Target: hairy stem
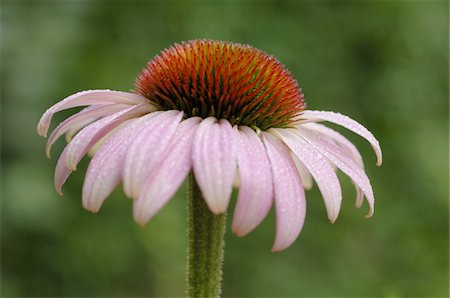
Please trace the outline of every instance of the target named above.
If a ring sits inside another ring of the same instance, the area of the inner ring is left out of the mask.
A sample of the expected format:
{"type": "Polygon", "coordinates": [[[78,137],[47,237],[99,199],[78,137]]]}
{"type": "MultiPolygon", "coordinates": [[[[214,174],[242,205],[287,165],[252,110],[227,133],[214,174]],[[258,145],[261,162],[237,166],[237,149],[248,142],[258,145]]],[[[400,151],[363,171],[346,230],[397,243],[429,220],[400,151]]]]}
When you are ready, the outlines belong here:
{"type": "Polygon", "coordinates": [[[209,209],[195,180],[193,173],[189,174],[188,211],[188,243],[187,274],[188,289],[187,293],[189,297],[220,297],[221,289],[224,239],[226,216],[225,214],[217,215],[213,214],[209,209]]]}

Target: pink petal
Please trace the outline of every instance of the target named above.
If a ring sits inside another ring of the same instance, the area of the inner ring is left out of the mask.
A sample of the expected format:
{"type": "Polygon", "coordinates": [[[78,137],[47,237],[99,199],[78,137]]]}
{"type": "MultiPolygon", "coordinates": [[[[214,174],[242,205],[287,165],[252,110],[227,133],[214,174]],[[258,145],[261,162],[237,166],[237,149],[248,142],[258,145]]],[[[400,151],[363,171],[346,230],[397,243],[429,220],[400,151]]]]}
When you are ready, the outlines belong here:
{"type": "Polygon", "coordinates": [[[148,99],[135,93],[106,90],[89,90],[85,91],[79,92],[68,97],[57,103],[48,109],[41,118],[38,124],[37,129],[38,134],[45,137],[47,134],[50,124],[52,118],[55,113],[70,108],[89,105],[98,105],[119,104],[136,105],[142,103],[148,103],[150,106],[148,99]]]}
{"type": "Polygon", "coordinates": [[[302,137],[316,148],[320,152],[352,179],[355,184],[362,189],[368,201],[370,210],[366,217],[372,216],[374,211],[374,198],[372,188],[369,180],[363,169],[351,158],[348,155],[342,148],[336,145],[333,141],[326,137],[324,137],[320,134],[316,132],[300,126],[297,129],[298,135],[302,137]]]}
{"type": "Polygon", "coordinates": [[[321,192],[324,200],[329,220],[334,223],[339,213],[341,205],[342,197],[340,184],[334,170],[330,165],[327,159],[312,146],[297,135],[293,133],[291,129],[273,129],[272,131],[279,136],[284,142],[295,154],[311,173],[321,192]]]}
{"type": "Polygon", "coordinates": [[[124,181],[124,191],[130,198],[137,199],[141,193],[144,183],[151,172],[155,170],[159,163],[183,116],[183,112],[173,110],[166,111],[155,117],[146,125],[131,144],[126,157],[123,171],[124,181]]]}
{"type": "Polygon", "coordinates": [[[274,252],[283,250],[290,246],[297,238],[304,224],[306,209],[306,203],[305,196],[301,181],[293,160],[287,147],[276,138],[269,133],[263,132],[263,140],[272,170],[275,200],[276,224],[276,238],[272,250],[274,252]]]}
{"type": "Polygon", "coordinates": [[[319,111],[307,110],[303,111],[301,117],[308,121],[328,121],[342,126],[354,132],[369,141],[377,157],[377,166],[380,166],[382,163],[382,154],[381,149],[378,142],[371,132],[362,125],[356,121],[347,116],[338,113],[325,111],[319,111]]]}
{"type": "Polygon", "coordinates": [[[66,181],[72,172],[72,170],[68,168],[66,164],[67,152],[64,150],[60,156],[58,160],[57,165],[55,170],[54,181],[54,185],[56,190],[58,194],[63,195],[62,188],[63,185],[66,181]]]}
{"type": "Polygon", "coordinates": [[[225,213],[229,203],[236,171],[236,153],[233,129],[228,121],[223,119],[218,122],[214,117],[209,117],[201,122],[197,130],[193,147],[193,168],[196,180],[208,206],[211,211],[216,214],[225,213]]]}
{"type": "Polygon", "coordinates": [[[87,125],[100,118],[122,110],[130,106],[124,105],[117,104],[115,105],[93,106],[88,107],[77,113],[68,118],[57,126],[50,136],[47,142],[46,151],[47,157],[51,158],[50,157],[50,153],[51,147],[59,137],[75,128],[78,130],[87,125]]]}
{"type": "Polygon", "coordinates": [[[161,112],[154,112],[140,118],[131,120],[123,127],[107,140],[99,149],[91,161],[87,170],[83,187],[83,207],[93,212],[97,212],[103,202],[115,188],[122,178],[122,174],[125,157],[130,144],[141,131],[141,129],[150,122],[152,118],[156,117],[161,112]]]}
{"type": "Polygon", "coordinates": [[[55,174],[55,187],[58,193],[62,194],[61,188],[71,173],[75,170],[76,166],[81,159],[93,145],[105,135],[113,126],[113,124],[119,125],[121,121],[125,120],[126,116],[136,116],[135,113],[143,108],[138,105],[112,115],[96,122],[83,129],[74,139],[71,143],[65,147],[57,163],[55,174]],[[106,119],[113,119],[114,121],[105,124],[106,119]],[[95,123],[100,122],[100,125],[95,123]]]}
{"type": "Polygon", "coordinates": [[[359,187],[354,183],[356,190],[357,195],[356,200],[356,204],[355,204],[357,208],[359,208],[361,207],[363,203],[364,193],[360,187],[359,187]]]}
{"type": "MultiPolygon", "coordinates": [[[[143,117],[138,117],[140,118],[134,118],[123,121],[123,122],[115,127],[111,130],[96,143],[91,147],[87,153],[87,155],[91,158],[95,155],[99,148],[110,138],[124,127],[126,126],[131,122],[133,122],[138,119],[143,117]]],[[[153,112],[149,114],[152,114],[157,112],[153,112]]],[[[148,113],[144,116],[149,115],[148,113]]]]}
{"type": "Polygon", "coordinates": [[[302,126],[322,134],[333,139],[341,148],[348,152],[348,153],[361,168],[364,168],[364,165],[362,157],[359,151],[354,144],[349,141],[348,139],[338,132],[324,125],[316,123],[306,123],[301,125],[302,126]]]}
{"type": "Polygon", "coordinates": [[[126,120],[140,116],[149,112],[149,106],[146,104],[140,104],[128,108],[101,119],[93,123],[81,130],[67,146],[66,145],[65,152],[67,149],[67,165],[70,169],[75,170],[78,163],[87,152],[101,139],[112,130],[126,120]]]}
{"type": "MultiPolygon", "coordinates": [[[[362,168],[364,168],[364,165],[362,157],[357,148],[346,138],[338,132],[332,129],[321,124],[315,123],[306,123],[301,125],[302,126],[323,134],[324,135],[333,139],[342,149],[348,153],[351,158],[362,168]]],[[[357,195],[356,202],[356,207],[359,208],[362,206],[363,200],[363,193],[361,189],[354,183],[353,183],[355,187],[357,195]]]]}
{"type": "Polygon", "coordinates": [[[143,190],[138,198],[134,203],[133,208],[135,221],[142,225],[146,224],[174,195],[188,174],[192,167],[192,162],[191,158],[192,146],[195,132],[201,120],[198,116],[181,122],[168,146],[164,155],[155,169],[146,180],[143,190]]]}
{"type": "Polygon", "coordinates": [[[240,188],[234,213],[232,226],[233,232],[239,236],[243,236],[247,234],[257,227],[267,215],[272,205],[273,195],[273,185],[271,169],[270,165],[263,143],[254,131],[246,126],[240,126],[238,130],[236,125],[234,128],[235,134],[238,169],[240,177],[240,188]]]}
{"type": "Polygon", "coordinates": [[[310,172],[308,170],[303,163],[299,160],[295,154],[293,154],[291,155],[293,159],[301,179],[302,183],[303,186],[305,190],[309,190],[312,188],[313,184],[313,179],[310,172]]]}

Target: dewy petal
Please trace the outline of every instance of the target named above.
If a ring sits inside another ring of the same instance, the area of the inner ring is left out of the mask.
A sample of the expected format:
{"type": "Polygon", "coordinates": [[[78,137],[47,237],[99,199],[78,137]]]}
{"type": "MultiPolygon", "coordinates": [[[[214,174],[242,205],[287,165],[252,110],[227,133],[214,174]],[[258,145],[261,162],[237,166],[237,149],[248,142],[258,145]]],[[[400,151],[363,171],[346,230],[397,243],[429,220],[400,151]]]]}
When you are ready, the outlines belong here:
{"type": "Polygon", "coordinates": [[[131,120],[127,123],[118,131],[107,140],[98,150],[91,161],[87,170],[84,182],[82,195],[83,207],[90,211],[97,212],[103,202],[110,194],[121,180],[124,162],[125,157],[130,144],[152,118],[156,117],[161,112],[154,112],[140,118],[131,120]]]}
{"type": "Polygon", "coordinates": [[[275,137],[269,133],[262,132],[263,140],[272,170],[273,181],[275,201],[276,223],[276,239],[271,251],[280,251],[290,246],[297,238],[304,224],[306,209],[306,204],[305,195],[301,180],[291,156],[288,148],[275,137]]]}
{"type": "Polygon", "coordinates": [[[233,129],[228,121],[223,119],[218,122],[214,117],[209,117],[201,122],[196,132],[192,155],[193,163],[193,168],[196,180],[208,206],[211,211],[216,214],[225,213],[229,203],[236,171],[236,153],[233,129]]]}
{"type": "Polygon", "coordinates": [[[181,122],[177,128],[175,133],[166,150],[164,155],[155,169],[150,175],[146,181],[140,196],[134,203],[133,208],[134,217],[136,222],[142,225],[146,224],[174,195],[188,174],[192,167],[191,155],[195,132],[201,120],[199,117],[192,117],[181,122]]]}
{"type": "MultiPolygon", "coordinates": [[[[361,168],[364,168],[364,165],[362,157],[358,149],[345,137],[338,132],[324,125],[316,123],[303,123],[302,126],[318,132],[326,136],[331,138],[343,149],[348,153],[361,168]]],[[[359,208],[362,206],[363,200],[363,191],[352,181],[355,187],[357,196],[356,197],[356,207],[359,208]]]]}
{"type": "Polygon", "coordinates": [[[67,152],[63,151],[58,160],[54,176],[54,185],[56,190],[58,194],[63,195],[62,188],[63,184],[64,184],[72,172],[72,170],[68,168],[66,164],[67,152]]]}
{"type": "Polygon", "coordinates": [[[138,104],[140,105],[133,106],[104,118],[97,121],[82,129],[66,147],[67,153],[67,165],[70,169],[75,170],[78,163],[87,152],[102,138],[112,130],[126,120],[140,116],[149,112],[149,105],[145,104],[138,104]]]}
{"type": "Polygon", "coordinates": [[[291,131],[295,129],[272,129],[268,132],[272,132],[280,137],[284,142],[295,154],[311,173],[317,184],[322,194],[325,204],[328,217],[331,222],[334,223],[340,211],[342,196],[340,184],[334,170],[330,165],[327,159],[315,149],[315,148],[300,137],[291,131]]]}
{"type": "Polygon", "coordinates": [[[317,123],[306,123],[301,126],[318,132],[333,139],[343,149],[348,152],[351,157],[364,169],[364,165],[362,157],[359,151],[354,144],[349,141],[348,139],[338,132],[324,125],[317,123]]]}
{"type": "Polygon", "coordinates": [[[96,106],[92,106],[88,107],[66,119],[66,120],[60,123],[51,134],[47,142],[46,149],[46,153],[48,158],[50,158],[50,153],[51,147],[59,137],[75,128],[78,130],[101,117],[109,115],[117,112],[129,107],[128,105],[114,104],[112,105],[96,106]]]}
{"type": "Polygon", "coordinates": [[[157,167],[181,120],[183,116],[183,112],[174,110],[166,111],[155,117],[144,127],[140,133],[130,145],[125,161],[123,172],[124,180],[124,191],[129,198],[137,199],[141,192],[147,178],[157,167]]]}
{"type": "Polygon", "coordinates": [[[333,163],[354,181],[355,184],[362,189],[368,201],[370,210],[366,217],[372,217],[374,210],[374,197],[371,185],[369,180],[363,169],[351,158],[346,153],[342,148],[338,146],[328,138],[312,130],[299,126],[296,132],[313,146],[333,163]]]}
{"type": "Polygon", "coordinates": [[[302,112],[301,117],[308,121],[328,121],[342,126],[354,132],[367,140],[371,145],[377,157],[377,166],[380,166],[382,163],[382,153],[381,149],[377,140],[369,130],[359,123],[349,117],[335,112],[323,111],[306,110],[302,112]]]}
{"type": "Polygon", "coordinates": [[[97,123],[94,123],[85,128],[78,134],[71,143],[65,147],[57,163],[55,174],[55,186],[58,193],[62,194],[61,188],[71,173],[75,170],[76,166],[81,159],[94,144],[111,129],[113,128],[113,124],[119,125],[121,121],[125,121],[126,116],[136,116],[136,112],[142,113],[141,108],[139,105],[117,113],[111,116],[104,118],[99,121],[104,121],[105,119],[115,119],[112,124],[101,122],[102,125],[94,125],[97,123]]]}
{"type": "Polygon", "coordinates": [[[128,125],[128,123],[133,122],[137,119],[135,118],[130,119],[126,120],[111,130],[104,136],[91,147],[87,153],[88,156],[92,158],[98,150],[109,138],[115,134],[124,127],[128,125]]]}
{"type": "Polygon", "coordinates": [[[309,172],[305,166],[298,158],[295,154],[293,154],[291,155],[293,159],[300,176],[302,183],[303,186],[305,190],[309,190],[312,188],[313,184],[313,179],[310,172],[309,172]]]}
{"type": "Polygon", "coordinates": [[[148,99],[135,93],[107,90],[90,90],[79,92],[70,96],[55,104],[46,111],[41,118],[37,126],[37,130],[38,134],[45,137],[47,134],[50,124],[52,118],[55,113],[70,108],[89,105],[100,105],[119,104],[136,105],[142,103],[149,103],[148,99]]]}
{"type": "Polygon", "coordinates": [[[357,184],[353,183],[355,186],[357,196],[356,197],[356,202],[355,204],[357,208],[360,208],[362,206],[363,202],[364,194],[363,190],[359,187],[358,188],[357,184]]]}
{"type": "Polygon", "coordinates": [[[243,236],[247,234],[257,227],[267,215],[272,205],[273,195],[273,183],[270,165],[263,143],[254,131],[246,126],[235,127],[234,128],[235,135],[238,166],[238,171],[240,175],[240,185],[239,192],[233,218],[232,229],[239,236],[243,236]]]}

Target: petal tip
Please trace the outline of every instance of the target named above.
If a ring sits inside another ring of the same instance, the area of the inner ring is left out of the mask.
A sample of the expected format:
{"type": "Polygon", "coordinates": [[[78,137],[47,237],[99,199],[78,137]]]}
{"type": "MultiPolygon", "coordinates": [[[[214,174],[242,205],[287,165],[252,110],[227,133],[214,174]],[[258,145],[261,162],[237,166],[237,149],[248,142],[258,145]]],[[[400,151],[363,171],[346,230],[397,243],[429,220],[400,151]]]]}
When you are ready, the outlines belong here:
{"type": "Polygon", "coordinates": [[[148,223],[149,219],[147,219],[140,217],[135,217],[134,219],[137,224],[142,227],[146,227],[144,226],[148,223]]]}
{"type": "Polygon", "coordinates": [[[216,215],[221,215],[226,213],[227,207],[220,207],[222,206],[216,207],[218,206],[211,208],[209,205],[208,207],[213,214],[216,215]]]}
{"type": "Polygon", "coordinates": [[[373,217],[373,212],[370,212],[364,216],[366,219],[371,219],[369,218],[373,217]]]}
{"type": "Polygon", "coordinates": [[[370,207],[369,211],[365,216],[366,219],[368,219],[372,217],[373,217],[374,213],[374,208],[372,207],[370,207]]]}
{"type": "Polygon", "coordinates": [[[50,159],[51,159],[51,153],[50,148],[46,148],[45,153],[47,158],[50,159]]]}
{"type": "Polygon", "coordinates": [[[39,124],[38,125],[36,128],[36,131],[39,136],[46,138],[47,136],[47,128],[43,127],[43,125],[39,124]]]}
{"type": "Polygon", "coordinates": [[[90,200],[88,200],[85,198],[83,198],[82,201],[82,207],[86,210],[92,213],[97,213],[99,211],[100,207],[100,205],[95,205],[95,203],[90,200]]]}
{"type": "Polygon", "coordinates": [[[285,248],[273,246],[271,250],[272,253],[278,253],[284,250],[285,248]]]}
{"type": "Polygon", "coordinates": [[[239,227],[232,226],[232,231],[235,235],[239,237],[243,237],[247,235],[250,231],[247,231],[239,227]]]}

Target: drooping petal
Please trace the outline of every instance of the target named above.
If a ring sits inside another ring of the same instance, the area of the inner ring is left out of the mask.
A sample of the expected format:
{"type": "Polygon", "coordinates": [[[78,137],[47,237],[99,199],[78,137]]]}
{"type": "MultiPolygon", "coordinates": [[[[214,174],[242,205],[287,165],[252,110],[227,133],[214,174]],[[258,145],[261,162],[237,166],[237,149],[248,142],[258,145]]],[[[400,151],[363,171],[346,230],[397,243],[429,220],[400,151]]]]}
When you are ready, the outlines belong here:
{"type": "Polygon", "coordinates": [[[310,172],[308,170],[298,158],[295,154],[291,154],[295,164],[300,176],[302,183],[303,186],[305,190],[309,190],[312,188],[313,184],[313,179],[310,172]]]}
{"type": "Polygon", "coordinates": [[[345,151],[328,138],[312,130],[299,126],[297,129],[296,133],[307,141],[339,168],[341,170],[352,179],[355,184],[362,189],[367,199],[369,206],[369,212],[365,217],[372,217],[374,210],[374,198],[372,188],[369,180],[363,169],[351,158],[347,155],[345,151]]]}
{"type": "Polygon", "coordinates": [[[112,105],[96,106],[92,106],[88,107],[77,113],[71,116],[64,121],[59,124],[51,134],[47,142],[46,149],[46,153],[48,158],[50,158],[50,153],[51,147],[59,137],[66,133],[75,128],[78,130],[101,117],[109,115],[117,112],[129,107],[129,105],[114,104],[112,105]]]}
{"type": "Polygon", "coordinates": [[[155,117],[144,127],[140,133],[130,145],[126,157],[123,171],[124,181],[124,191],[129,198],[137,199],[141,192],[147,178],[157,167],[181,120],[183,112],[173,110],[163,112],[155,117]]]}
{"type": "Polygon", "coordinates": [[[226,212],[229,202],[236,170],[236,153],[233,129],[228,121],[223,119],[218,122],[216,118],[210,117],[201,122],[196,132],[193,148],[192,156],[193,162],[193,168],[196,180],[209,208],[213,213],[218,214],[226,212]]]}
{"type": "Polygon", "coordinates": [[[363,202],[364,194],[363,190],[359,187],[353,182],[353,183],[355,186],[357,196],[356,197],[356,201],[355,205],[358,209],[359,208],[362,206],[363,202]]]}
{"type": "Polygon", "coordinates": [[[331,222],[334,223],[339,213],[341,205],[342,197],[341,189],[339,181],[334,170],[330,165],[327,159],[315,149],[315,148],[300,137],[292,132],[293,129],[272,129],[271,131],[280,137],[284,142],[295,154],[311,173],[321,192],[325,204],[328,217],[331,222]]]}
{"type": "Polygon", "coordinates": [[[305,195],[301,180],[291,156],[288,148],[279,140],[269,133],[262,132],[263,140],[272,170],[275,202],[276,222],[276,239],[271,251],[280,251],[290,246],[297,238],[304,224],[306,209],[306,204],[305,195]]]}
{"type": "Polygon", "coordinates": [[[149,112],[149,106],[146,104],[139,104],[128,108],[101,119],[93,123],[81,130],[67,146],[66,145],[65,151],[67,151],[67,165],[70,169],[75,170],[78,163],[87,152],[103,137],[116,127],[125,121],[145,114],[149,112]]]}
{"type": "Polygon", "coordinates": [[[342,126],[354,132],[367,140],[371,145],[377,157],[377,166],[380,166],[382,163],[382,153],[381,149],[377,140],[369,130],[362,125],[356,121],[347,116],[334,112],[324,111],[320,111],[306,110],[302,112],[301,117],[308,121],[328,121],[342,126]]]}
{"type": "MultiPolygon", "coordinates": [[[[75,137],[73,141],[66,146],[58,160],[55,172],[55,187],[58,193],[62,194],[61,190],[62,186],[70,175],[75,169],[78,163],[88,151],[103,135],[107,134],[109,129],[113,126],[109,123],[99,126],[93,126],[97,123],[93,123],[87,127],[75,137]],[[72,147],[76,145],[76,148],[72,147]]],[[[139,106],[135,106],[128,109],[130,113],[128,114],[130,117],[134,115],[135,110],[139,110],[139,106]]],[[[116,118],[117,122],[116,124],[119,125],[122,116],[126,116],[127,111],[117,112],[121,115],[116,118]]],[[[107,118],[111,119],[118,114],[117,113],[107,118]]],[[[99,121],[103,121],[105,118],[99,121]]]]}
{"type": "Polygon", "coordinates": [[[128,123],[133,122],[137,119],[136,118],[132,118],[124,121],[120,124],[112,129],[98,141],[91,147],[87,153],[87,155],[91,158],[94,156],[97,151],[109,138],[115,134],[124,127],[128,125],[128,123]]]}
{"type": "Polygon", "coordinates": [[[52,118],[54,114],[60,111],[71,108],[76,107],[90,105],[100,105],[119,104],[136,105],[142,103],[147,103],[150,105],[148,99],[135,93],[107,90],[89,90],[76,93],[66,98],[49,108],[42,116],[37,126],[37,131],[39,135],[46,137],[50,124],[52,118]]]}
{"type": "Polygon", "coordinates": [[[87,170],[84,182],[82,195],[83,207],[88,210],[94,212],[98,211],[102,203],[110,194],[121,180],[125,157],[130,144],[141,131],[143,127],[150,122],[152,118],[156,117],[161,112],[154,112],[139,118],[131,120],[127,123],[118,131],[107,140],[98,150],[91,161],[87,170]]]}
{"type": "MultiPolygon", "coordinates": [[[[342,149],[348,153],[361,168],[364,168],[364,165],[362,157],[358,149],[345,137],[338,132],[324,125],[317,123],[304,123],[302,126],[318,132],[324,135],[333,139],[342,149]]],[[[363,200],[363,191],[352,181],[353,185],[354,184],[356,192],[356,207],[359,208],[362,206],[363,200]]]]}
{"type": "Polygon", "coordinates": [[[58,160],[55,171],[54,178],[54,182],[55,190],[56,190],[58,194],[63,195],[62,188],[63,185],[66,181],[72,172],[72,170],[68,168],[66,164],[67,152],[63,151],[58,160]]]}
{"type": "Polygon", "coordinates": [[[235,127],[234,128],[236,144],[236,149],[238,165],[238,170],[240,177],[240,188],[234,213],[232,226],[233,232],[239,236],[243,236],[247,234],[257,227],[267,215],[272,205],[273,195],[273,185],[272,174],[270,166],[263,143],[254,131],[247,126],[235,127]]]}
{"type": "Polygon", "coordinates": [[[326,136],[331,138],[349,154],[355,161],[359,165],[364,169],[364,165],[362,157],[359,151],[354,144],[349,141],[348,139],[338,132],[324,125],[317,123],[305,123],[301,126],[312,130],[320,133],[326,136]]]}
{"type": "Polygon", "coordinates": [[[195,132],[201,120],[199,117],[192,117],[181,122],[168,146],[164,155],[155,169],[146,180],[143,190],[138,198],[134,203],[133,208],[134,217],[136,222],[142,225],[146,224],[174,195],[188,174],[192,167],[191,155],[195,132]]]}

